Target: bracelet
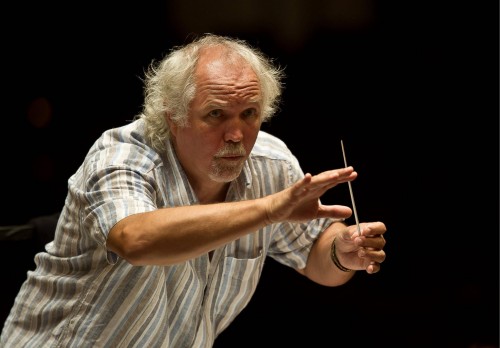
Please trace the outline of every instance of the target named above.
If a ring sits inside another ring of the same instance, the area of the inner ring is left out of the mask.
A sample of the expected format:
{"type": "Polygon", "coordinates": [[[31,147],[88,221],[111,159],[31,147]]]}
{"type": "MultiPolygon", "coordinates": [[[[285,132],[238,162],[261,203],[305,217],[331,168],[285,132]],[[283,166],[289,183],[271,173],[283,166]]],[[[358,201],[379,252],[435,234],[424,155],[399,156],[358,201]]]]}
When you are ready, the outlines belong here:
{"type": "Polygon", "coordinates": [[[331,245],[331,255],[330,253],[331,259],[337,268],[344,272],[350,272],[354,270],[352,270],[343,266],[340,262],[337,256],[336,252],[335,239],[337,237],[334,237],[334,238],[331,245]]]}

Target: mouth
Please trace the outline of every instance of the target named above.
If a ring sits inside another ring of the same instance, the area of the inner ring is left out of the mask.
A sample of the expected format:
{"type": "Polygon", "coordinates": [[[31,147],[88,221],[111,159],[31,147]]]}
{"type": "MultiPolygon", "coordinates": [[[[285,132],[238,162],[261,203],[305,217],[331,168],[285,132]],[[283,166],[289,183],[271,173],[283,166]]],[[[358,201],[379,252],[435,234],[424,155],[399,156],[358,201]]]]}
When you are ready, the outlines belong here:
{"type": "Polygon", "coordinates": [[[220,157],[216,157],[219,159],[231,161],[238,161],[245,158],[243,157],[245,156],[237,155],[227,155],[220,157]]]}

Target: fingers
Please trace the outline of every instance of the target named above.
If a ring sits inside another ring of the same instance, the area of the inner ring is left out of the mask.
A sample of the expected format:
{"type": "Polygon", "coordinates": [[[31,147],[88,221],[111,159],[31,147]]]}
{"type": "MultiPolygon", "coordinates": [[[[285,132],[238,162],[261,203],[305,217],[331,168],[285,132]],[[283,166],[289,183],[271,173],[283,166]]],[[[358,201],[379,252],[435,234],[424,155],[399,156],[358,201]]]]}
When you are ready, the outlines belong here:
{"type": "Polygon", "coordinates": [[[365,269],[367,273],[371,274],[376,273],[381,269],[381,263],[385,261],[386,256],[385,252],[381,249],[377,249],[377,250],[365,247],[366,248],[360,248],[357,253],[358,257],[363,260],[364,265],[368,264],[365,269]]]}
{"type": "Polygon", "coordinates": [[[381,263],[385,261],[386,257],[386,253],[383,249],[386,243],[384,236],[386,229],[385,225],[381,222],[374,222],[372,223],[367,223],[363,224],[362,233],[362,237],[355,237],[355,244],[361,247],[358,251],[358,256],[369,263],[366,269],[367,273],[372,274],[380,271],[381,263]]]}
{"type": "Polygon", "coordinates": [[[379,264],[385,261],[386,256],[385,252],[381,249],[375,250],[373,249],[363,248],[358,250],[358,257],[370,260],[370,263],[377,263],[379,264]]]}
{"type": "Polygon", "coordinates": [[[343,265],[351,269],[364,270],[370,274],[376,273],[380,271],[381,265],[386,259],[386,254],[383,249],[386,243],[384,235],[386,231],[385,223],[379,222],[360,223],[361,237],[358,233],[358,229],[356,225],[345,226],[335,225],[331,226],[337,226],[334,231],[335,237],[338,254],[342,253],[344,258],[348,263],[343,265]]]}
{"type": "Polygon", "coordinates": [[[384,240],[383,235],[386,231],[386,227],[384,223],[380,222],[371,222],[367,223],[361,223],[360,226],[361,232],[361,236],[368,237],[373,237],[377,236],[381,237],[382,240],[384,240]]]}
{"type": "Polygon", "coordinates": [[[357,176],[357,174],[354,170],[352,166],[349,167],[327,171],[326,171],[312,177],[311,184],[312,186],[316,185],[318,187],[326,188],[330,188],[340,183],[343,183],[354,180],[357,176]]]}
{"type": "Polygon", "coordinates": [[[302,180],[300,180],[294,185],[293,196],[298,197],[303,195],[308,192],[307,191],[312,179],[312,175],[308,173],[307,173],[302,180]]]}
{"type": "Polygon", "coordinates": [[[305,174],[304,178],[296,183],[294,194],[295,196],[312,195],[320,196],[329,189],[339,184],[354,180],[357,176],[357,174],[353,169],[353,167],[347,167],[345,168],[337,169],[323,172],[314,176],[309,173],[305,174]]]}
{"type": "Polygon", "coordinates": [[[366,268],[366,272],[370,274],[373,274],[379,272],[381,267],[380,268],[380,264],[372,263],[366,268]]]}
{"type": "Polygon", "coordinates": [[[327,218],[331,218],[340,219],[344,220],[352,216],[352,209],[349,207],[341,205],[320,205],[318,211],[318,217],[322,218],[326,217],[327,218]]]}

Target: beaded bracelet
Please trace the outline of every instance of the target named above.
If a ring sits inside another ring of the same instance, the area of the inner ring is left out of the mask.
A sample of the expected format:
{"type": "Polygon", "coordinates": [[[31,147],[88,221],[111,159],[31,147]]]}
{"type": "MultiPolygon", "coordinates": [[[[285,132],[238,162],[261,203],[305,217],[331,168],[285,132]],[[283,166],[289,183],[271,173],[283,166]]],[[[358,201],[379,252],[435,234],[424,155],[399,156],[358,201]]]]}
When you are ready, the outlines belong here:
{"type": "Polygon", "coordinates": [[[354,270],[352,270],[347,268],[342,265],[341,264],[337,256],[336,252],[335,239],[337,237],[334,237],[334,238],[331,245],[331,255],[330,255],[333,262],[337,268],[344,272],[350,272],[354,270]]]}

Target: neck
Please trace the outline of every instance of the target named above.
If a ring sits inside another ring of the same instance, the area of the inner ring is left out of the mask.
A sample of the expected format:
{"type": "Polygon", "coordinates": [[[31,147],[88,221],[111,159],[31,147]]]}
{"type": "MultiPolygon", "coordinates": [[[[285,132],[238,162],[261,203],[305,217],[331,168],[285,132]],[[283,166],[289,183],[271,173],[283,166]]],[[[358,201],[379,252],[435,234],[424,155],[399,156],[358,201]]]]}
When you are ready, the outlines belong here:
{"type": "Polygon", "coordinates": [[[230,184],[228,183],[224,183],[210,182],[212,183],[208,184],[200,185],[192,184],[192,186],[198,199],[201,204],[206,204],[224,202],[226,197],[227,192],[230,184]]]}

